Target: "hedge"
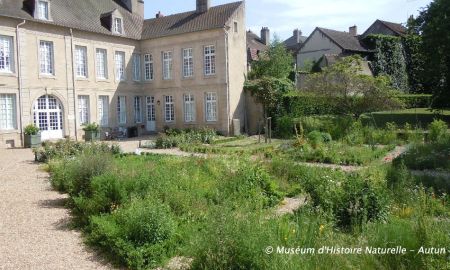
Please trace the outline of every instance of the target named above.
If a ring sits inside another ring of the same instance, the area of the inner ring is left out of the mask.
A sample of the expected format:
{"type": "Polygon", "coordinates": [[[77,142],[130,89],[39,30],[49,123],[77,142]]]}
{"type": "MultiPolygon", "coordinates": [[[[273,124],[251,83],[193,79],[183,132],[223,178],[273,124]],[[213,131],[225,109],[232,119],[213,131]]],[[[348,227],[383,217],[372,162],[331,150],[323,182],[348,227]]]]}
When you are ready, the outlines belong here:
{"type": "Polygon", "coordinates": [[[442,114],[434,113],[425,108],[420,108],[416,109],[412,109],[397,111],[375,112],[361,115],[360,119],[364,125],[375,125],[378,127],[385,127],[387,123],[394,122],[399,126],[403,126],[407,123],[421,128],[425,128],[432,122],[436,119],[442,120],[450,124],[450,111],[446,111],[442,114]]]}
{"type": "Polygon", "coordinates": [[[403,103],[405,104],[405,108],[407,109],[414,108],[427,108],[431,107],[432,99],[432,95],[430,94],[407,94],[403,95],[396,96],[397,100],[398,99],[403,103]]]}

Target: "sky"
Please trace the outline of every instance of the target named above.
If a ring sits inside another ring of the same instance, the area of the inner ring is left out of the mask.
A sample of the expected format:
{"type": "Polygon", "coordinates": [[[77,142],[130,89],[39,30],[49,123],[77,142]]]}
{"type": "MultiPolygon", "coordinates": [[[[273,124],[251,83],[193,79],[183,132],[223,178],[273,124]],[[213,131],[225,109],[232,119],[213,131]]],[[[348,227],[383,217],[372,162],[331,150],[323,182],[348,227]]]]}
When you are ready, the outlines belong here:
{"type": "MultiPolygon", "coordinates": [[[[358,33],[362,33],[377,19],[401,23],[405,23],[410,15],[417,15],[421,9],[429,4],[432,0],[246,0],[247,29],[259,34],[262,27],[270,27],[271,34],[275,34],[282,40],[289,38],[292,34],[294,29],[300,29],[304,36],[308,36],[317,26],[327,28],[343,31],[348,31],[349,26],[357,25],[358,29],[358,33]]],[[[153,18],[158,11],[161,11],[164,15],[168,15],[188,11],[195,10],[196,0],[145,0],[145,18],[153,18]]],[[[223,4],[234,2],[235,0],[211,0],[213,6],[223,4]]]]}

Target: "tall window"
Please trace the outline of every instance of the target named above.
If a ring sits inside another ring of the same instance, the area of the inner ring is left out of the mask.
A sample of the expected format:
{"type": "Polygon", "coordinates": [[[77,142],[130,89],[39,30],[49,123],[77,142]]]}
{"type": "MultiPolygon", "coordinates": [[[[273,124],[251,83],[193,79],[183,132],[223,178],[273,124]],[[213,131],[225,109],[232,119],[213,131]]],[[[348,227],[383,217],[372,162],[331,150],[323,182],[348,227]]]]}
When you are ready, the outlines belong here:
{"type": "Polygon", "coordinates": [[[40,73],[44,75],[54,75],[54,61],[53,42],[45,41],[40,41],[40,48],[39,52],[40,60],[40,73]]]}
{"type": "Polygon", "coordinates": [[[45,20],[49,20],[49,3],[46,1],[38,1],[38,19],[45,20]]]}
{"type": "Polygon", "coordinates": [[[134,99],[134,117],[135,123],[141,123],[143,122],[142,117],[142,98],[139,96],[135,96],[134,99]]]}
{"type": "Polygon", "coordinates": [[[185,94],[184,97],[184,114],[185,122],[195,122],[196,115],[195,112],[195,102],[194,95],[192,94],[185,94]]]}
{"type": "Polygon", "coordinates": [[[108,78],[107,63],[107,53],[106,49],[96,49],[96,75],[98,79],[106,79],[108,78]]]}
{"type": "Polygon", "coordinates": [[[108,126],[109,120],[109,97],[107,96],[99,96],[98,99],[98,117],[100,126],[104,126],[102,127],[108,126]]]}
{"type": "Polygon", "coordinates": [[[79,96],[78,97],[78,105],[79,119],[80,125],[88,124],[89,122],[89,96],[85,95],[81,95],[79,96]]]}
{"type": "Polygon", "coordinates": [[[205,101],[206,117],[206,121],[208,122],[212,122],[217,121],[217,97],[216,93],[208,92],[210,93],[206,93],[205,101]]]}
{"type": "Polygon", "coordinates": [[[154,76],[153,63],[153,57],[151,54],[147,54],[145,55],[144,56],[144,64],[145,80],[148,81],[149,81],[153,80],[154,76]]]}
{"type": "Polygon", "coordinates": [[[114,18],[113,31],[114,33],[119,34],[123,34],[123,22],[121,18],[114,18]]]}
{"type": "Polygon", "coordinates": [[[83,46],[76,46],[75,49],[75,55],[76,67],[77,77],[82,78],[86,78],[88,77],[87,60],[87,48],[83,46]]]}
{"type": "Polygon", "coordinates": [[[126,124],[127,120],[126,103],[126,97],[124,96],[120,96],[118,97],[117,110],[118,120],[119,124],[126,124]]]}
{"type": "Polygon", "coordinates": [[[133,80],[136,81],[140,81],[141,79],[141,56],[138,54],[133,54],[133,80]]]}
{"type": "Polygon", "coordinates": [[[173,96],[165,96],[165,122],[173,122],[175,119],[174,102],[173,96]]]}
{"type": "Polygon", "coordinates": [[[13,71],[13,44],[12,37],[4,36],[0,36],[0,72],[7,72],[9,73],[13,71]]]}
{"type": "Polygon", "coordinates": [[[163,78],[164,80],[168,80],[172,79],[172,52],[168,51],[169,52],[164,52],[162,53],[163,63],[163,78]]]}
{"type": "Polygon", "coordinates": [[[154,78],[154,71],[153,58],[151,54],[145,54],[144,57],[144,62],[145,68],[144,66],[145,72],[145,80],[148,81],[153,80],[154,78]]]}
{"type": "Polygon", "coordinates": [[[0,94],[0,130],[13,130],[17,128],[16,123],[16,98],[15,94],[0,94]]]}
{"type": "Polygon", "coordinates": [[[215,73],[215,66],[216,68],[215,62],[216,58],[215,53],[215,46],[213,45],[209,45],[211,46],[205,46],[204,49],[204,74],[208,76],[210,75],[214,75],[215,73]]]}
{"type": "Polygon", "coordinates": [[[193,52],[192,48],[186,48],[188,49],[183,49],[183,76],[186,77],[192,77],[193,75],[193,52]]]}
{"type": "Polygon", "coordinates": [[[147,100],[147,121],[156,121],[155,103],[155,98],[152,96],[146,98],[147,100]]]}
{"type": "Polygon", "coordinates": [[[116,75],[116,81],[124,81],[125,79],[125,53],[123,52],[118,51],[115,53],[115,57],[116,75]]]}

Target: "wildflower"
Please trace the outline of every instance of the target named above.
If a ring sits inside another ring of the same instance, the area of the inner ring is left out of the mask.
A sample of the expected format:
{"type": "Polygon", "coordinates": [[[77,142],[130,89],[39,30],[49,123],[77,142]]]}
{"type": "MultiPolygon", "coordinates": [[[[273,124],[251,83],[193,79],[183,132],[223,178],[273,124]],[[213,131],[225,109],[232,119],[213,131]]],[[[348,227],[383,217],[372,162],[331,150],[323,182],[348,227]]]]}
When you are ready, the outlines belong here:
{"type": "Polygon", "coordinates": [[[322,233],[325,227],[324,225],[320,225],[319,230],[320,233],[322,233]]]}
{"type": "Polygon", "coordinates": [[[297,230],[293,229],[292,232],[295,233],[296,231],[297,230]]]}

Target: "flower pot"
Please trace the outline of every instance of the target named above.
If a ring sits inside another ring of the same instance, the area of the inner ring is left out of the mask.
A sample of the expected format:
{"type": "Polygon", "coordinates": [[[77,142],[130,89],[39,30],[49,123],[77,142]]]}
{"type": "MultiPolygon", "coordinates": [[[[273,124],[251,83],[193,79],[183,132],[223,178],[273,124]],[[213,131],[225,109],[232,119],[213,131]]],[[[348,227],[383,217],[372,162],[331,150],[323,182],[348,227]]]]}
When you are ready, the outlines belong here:
{"type": "Polygon", "coordinates": [[[98,131],[85,131],[85,140],[86,142],[99,141],[100,139],[100,132],[98,131]]]}
{"type": "Polygon", "coordinates": [[[32,148],[39,147],[41,144],[41,133],[34,135],[24,135],[24,147],[27,148],[32,148]]]}

